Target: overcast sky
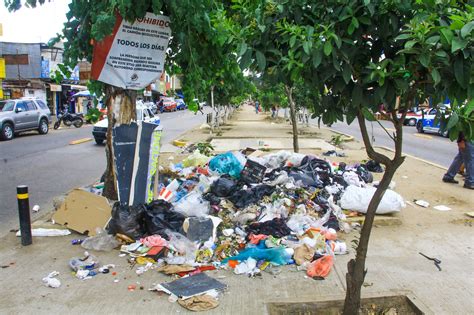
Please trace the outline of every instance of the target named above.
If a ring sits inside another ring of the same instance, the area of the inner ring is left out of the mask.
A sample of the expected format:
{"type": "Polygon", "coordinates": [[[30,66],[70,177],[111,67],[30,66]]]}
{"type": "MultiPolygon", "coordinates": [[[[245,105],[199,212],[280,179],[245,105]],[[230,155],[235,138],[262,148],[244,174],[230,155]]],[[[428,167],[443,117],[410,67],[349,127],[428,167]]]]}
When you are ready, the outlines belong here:
{"type": "Polygon", "coordinates": [[[33,9],[28,8],[24,6],[19,10],[10,14],[4,5],[4,1],[0,0],[0,22],[3,26],[3,36],[0,36],[0,41],[9,42],[28,42],[32,43],[42,42],[46,43],[53,37],[62,30],[63,24],[66,20],[66,13],[68,10],[68,5],[72,0],[54,0],[46,3],[33,9]]]}

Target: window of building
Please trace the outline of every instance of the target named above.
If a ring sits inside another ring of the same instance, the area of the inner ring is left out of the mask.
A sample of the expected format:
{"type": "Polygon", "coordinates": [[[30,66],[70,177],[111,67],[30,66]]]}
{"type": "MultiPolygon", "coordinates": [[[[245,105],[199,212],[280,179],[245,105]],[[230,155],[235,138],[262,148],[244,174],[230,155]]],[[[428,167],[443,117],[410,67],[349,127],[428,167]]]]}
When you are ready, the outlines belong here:
{"type": "Polygon", "coordinates": [[[5,59],[5,63],[8,65],[28,65],[29,63],[29,61],[28,54],[4,54],[3,57],[5,59]]]}

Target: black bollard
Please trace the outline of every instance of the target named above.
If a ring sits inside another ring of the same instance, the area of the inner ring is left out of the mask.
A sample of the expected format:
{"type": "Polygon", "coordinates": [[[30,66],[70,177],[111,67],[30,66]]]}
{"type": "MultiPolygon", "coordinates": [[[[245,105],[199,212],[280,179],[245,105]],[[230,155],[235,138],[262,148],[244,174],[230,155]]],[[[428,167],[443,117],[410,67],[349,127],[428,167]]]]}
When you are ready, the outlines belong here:
{"type": "Polygon", "coordinates": [[[20,226],[21,238],[21,245],[26,246],[32,244],[32,237],[30,215],[28,190],[27,185],[21,185],[17,187],[17,195],[19,215],[20,226]]]}

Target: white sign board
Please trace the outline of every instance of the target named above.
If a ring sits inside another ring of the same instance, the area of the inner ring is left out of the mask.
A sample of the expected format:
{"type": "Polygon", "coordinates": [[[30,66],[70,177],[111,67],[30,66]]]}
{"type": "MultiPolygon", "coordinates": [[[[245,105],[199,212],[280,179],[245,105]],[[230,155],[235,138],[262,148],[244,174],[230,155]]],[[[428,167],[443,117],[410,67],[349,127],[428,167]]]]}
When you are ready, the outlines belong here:
{"type": "Polygon", "coordinates": [[[137,20],[132,24],[124,20],[118,15],[113,33],[102,41],[94,45],[94,50],[91,74],[92,78],[108,84],[126,89],[140,90],[144,88],[161,76],[164,68],[165,56],[171,34],[170,23],[169,17],[147,13],[145,17],[137,20]]]}

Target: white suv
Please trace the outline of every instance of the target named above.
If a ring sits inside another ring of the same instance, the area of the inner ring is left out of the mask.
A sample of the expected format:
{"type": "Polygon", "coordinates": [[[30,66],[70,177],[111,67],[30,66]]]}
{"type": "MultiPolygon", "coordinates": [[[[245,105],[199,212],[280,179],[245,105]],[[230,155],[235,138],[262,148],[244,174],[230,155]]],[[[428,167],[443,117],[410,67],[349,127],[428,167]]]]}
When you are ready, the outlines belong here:
{"type": "Polygon", "coordinates": [[[14,136],[17,133],[25,131],[36,130],[41,134],[47,134],[49,130],[49,125],[51,121],[51,113],[47,105],[43,101],[36,99],[22,99],[0,100],[0,139],[5,140],[11,140],[14,136]]]}

